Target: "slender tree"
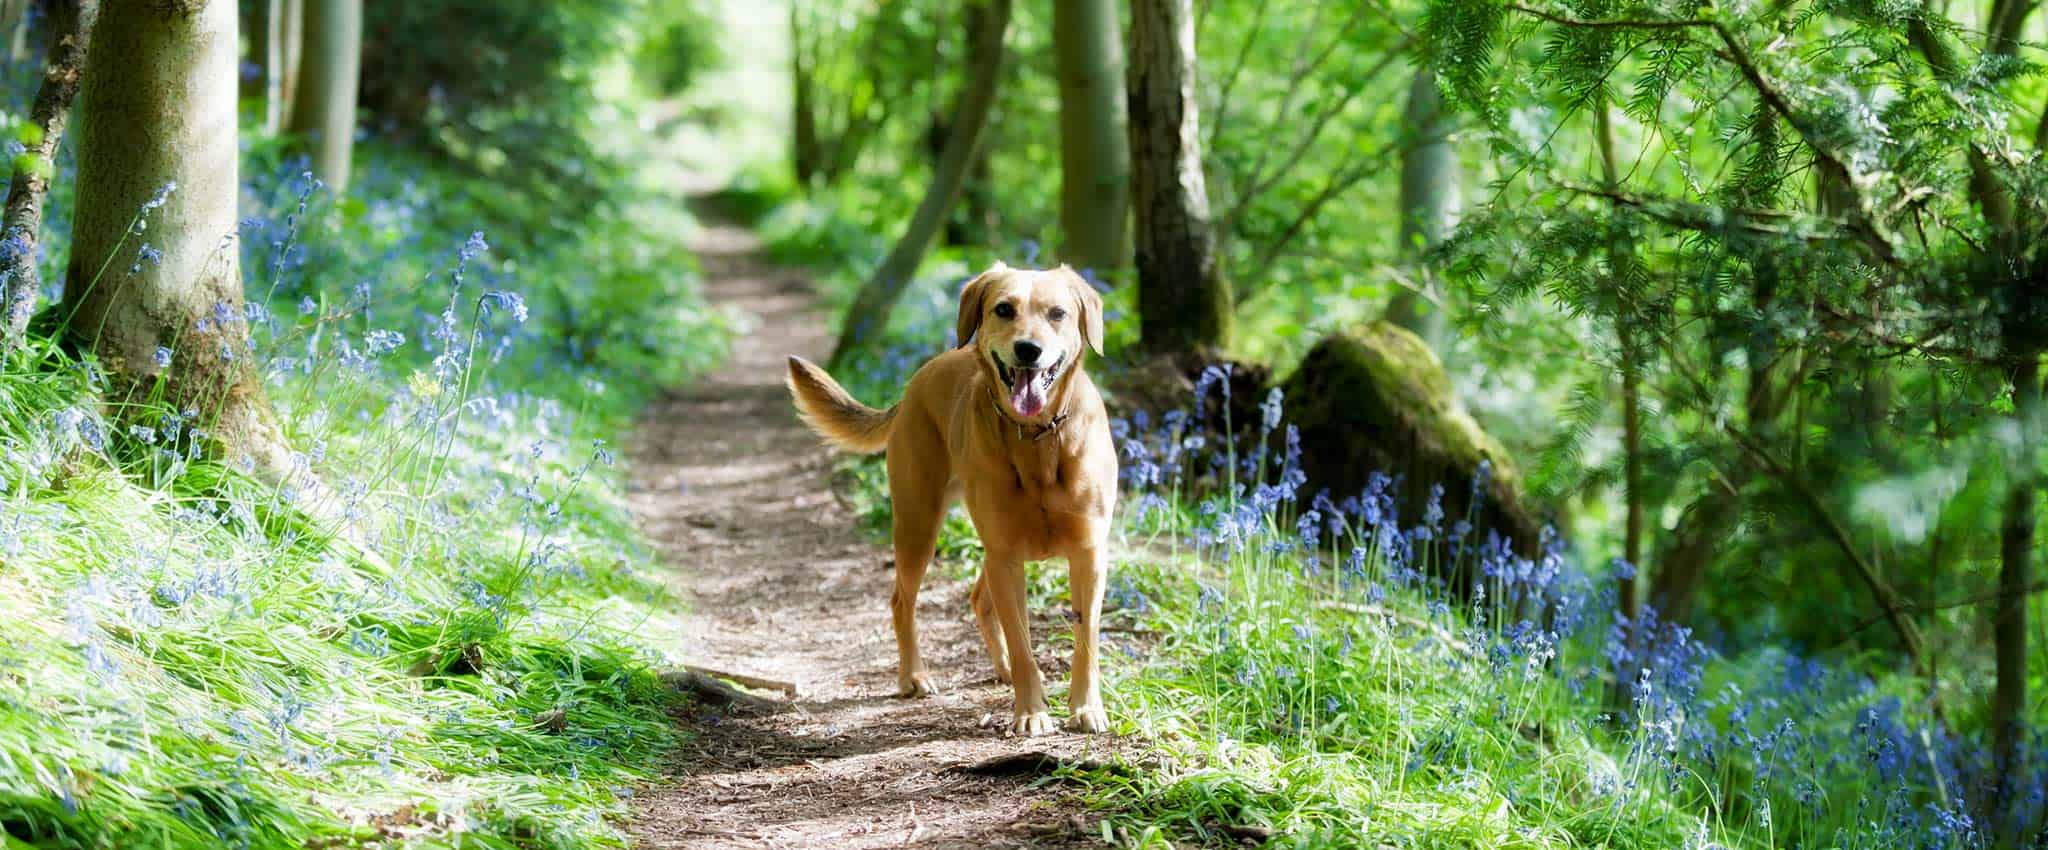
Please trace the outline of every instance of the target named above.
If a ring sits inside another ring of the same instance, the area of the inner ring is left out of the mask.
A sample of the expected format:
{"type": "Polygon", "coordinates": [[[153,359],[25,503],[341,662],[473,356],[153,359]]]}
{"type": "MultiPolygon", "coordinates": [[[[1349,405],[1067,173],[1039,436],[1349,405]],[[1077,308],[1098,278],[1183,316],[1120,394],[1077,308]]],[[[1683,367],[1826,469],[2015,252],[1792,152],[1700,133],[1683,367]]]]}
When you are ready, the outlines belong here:
{"type": "Polygon", "coordinates": [[[111,378],[111,399],[157,397],[175,409],[195,411],[213,449],[226,457],[247,457],[263,469],[282,473],[290,464],[251,355],[244,314],[237,235],[238,152],[236,125],[237,11],[235,0],[106,0],[88,54],[78,117],[78,174],[72,250],[63,307],[70,337],[94,351],[111,378]]]}
{"type": "Polygon", "coordinates": [[[1106,271],[1122,266],[1127,252],[1129,153],[1125,113],[1123,49],[1116,3],[1111,0],[1054,0],[1054,43],[1057,55],[1062,166],[1060,259],[1077,267],[1106,271]]]}
{"type": "Polygon", "coordinates": [[[266,0],[264,77],[265,81],[265,129],[272,134],[282,133],[293,112],[293,105],[297,90],[304,33],[303,20],[303,0],[266,0]]]}
{"type": "Polygon", "coordinates": [[[1182,353],[1220,348],[1229,337],[1233,306],[1232,289],[1217,271],[1202,162],[1197,102],[1194,21],[1190,0],[1134,0],[1132,13],[1128,98],[1134,248],[1142,343],[1155,352],[1182,353]]]}
{"type": "Polygon", "coordinates": [[[362,0],[307,0],[304,22],[304,43],[307,54],[301,63],[299,90],[294,101],[290,132],[303,140],[311,157],[313,173],[335,191],[345,190],[349,178],[357,107],[363,21],[362,0]]]}
{"type": "Polygon", "coordinates": [[[13,62],[20,62],[26,54],[27,32],[31,0],[0,0],[0,34],[4,34],[8,41],[8,61],[13,62]]]}
{"type": "MultiPolygon", "coordinates": [[[[2039,474],[2036,467],[2039,442],[2042,387],[2039,366],[2040,353],[2037,347],[2015,366],[2012,377],[2012,399],[2019,428],[2018,456],[2011,466],[2015,478],[2008,486],[2000,535],[2000,569],[1993,621],[1995,680],[1989,714],[1992,736],[1993,767],[1997,780],[1991,811],[2005,813],[2015,794],[2022,792],[2025,718],[2029,674],[2027,620],[2036,533],[2039,474]]],[[[2010,839],[2018,826],[2009,818],[1992,825],[2010,839]]]]}
{"type": "Polygon", "coordinates": [[[788,17],[791,43],[792,125],[792,167],[799,187],[809,189],[820,167],[821,149],[817,124],[813,50],[808,48],[806,39],[810,37],[802,23],[799,4],[791,3],[788,17]]]}
{"type": "Polygon", "coordinates": [[[63,137],[71,105],[79,89],[85,65],[89,40],[98,11],[99,0],[59,0],[51,4],[53,19],[45,72],[29,117],[38,131],[18,162],[6,201],[4,223],[0,225],[0,257],[5,259],[0,268],[0,305],[4,305],[4,325],[0,325],[0,345],[12,345],[22,335],[41,288],[38,251],[44,214],[44,202],[54,168],[55,155],[63,137]]]}
{"type": "Polygon", "coordinates": [[[955,105],[948,137],[925,194],[910,223],[885,259],[861,289],[847,315],[829,365],[840,366],[859,342],[885,327],[890,313],[961,194],[971,166],[980,150],[1006,58],[1004,39],[1011,15],[1011,0],[988,0],[968,55],[973,59],[955,105]]]}
{"type": "MultiPolygon", "coordinates": [[[[1399,234],[1402,251],[1417,257],[1440,245],[1454,227],[1459,208],[1460,176],[1456,153],[1450,139],[1450,119],[1445,112],[1434,72],[1426,66],[1417,69],[1411,81],[1403,124],[1414,137],[1402,148],[1399,192],[1401,215],[1399,234]]],[[[1416,289],[1402,288],[1391,298],[1386,318],[1412,331],[1441,353],[1447,325],[1434,272],[1426,264],[1416,263],[1416,289]]]]}

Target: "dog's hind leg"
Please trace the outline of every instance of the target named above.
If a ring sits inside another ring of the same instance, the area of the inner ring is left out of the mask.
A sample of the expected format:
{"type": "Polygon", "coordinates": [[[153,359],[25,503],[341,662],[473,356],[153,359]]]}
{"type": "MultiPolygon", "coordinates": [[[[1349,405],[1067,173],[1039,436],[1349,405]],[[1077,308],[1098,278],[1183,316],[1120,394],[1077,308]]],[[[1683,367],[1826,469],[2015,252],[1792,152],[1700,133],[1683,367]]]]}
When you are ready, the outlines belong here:
{"type": "Polygon", "coordinates": [[[970,604],[976,619],[976,624],[990,657],[996,679],[1003,684],[1012,683],[1011,674],[1002,627],[989,583],[988,574],[984,571],[977,580],[970,594],[970,604]]]}
{"type": "Polygon", "coordinates": [[[929,458],[913,457],[892,449],[887,459],[893,514],[892,534],[895,554],[895,584],[891,598],[892,623],[899,653],[899,697],[926,697],[936,692],[921,657],[916,626],[918,595],[935,546],[944,511],[948,472],[942,465],[934,467],[929,458]]]}

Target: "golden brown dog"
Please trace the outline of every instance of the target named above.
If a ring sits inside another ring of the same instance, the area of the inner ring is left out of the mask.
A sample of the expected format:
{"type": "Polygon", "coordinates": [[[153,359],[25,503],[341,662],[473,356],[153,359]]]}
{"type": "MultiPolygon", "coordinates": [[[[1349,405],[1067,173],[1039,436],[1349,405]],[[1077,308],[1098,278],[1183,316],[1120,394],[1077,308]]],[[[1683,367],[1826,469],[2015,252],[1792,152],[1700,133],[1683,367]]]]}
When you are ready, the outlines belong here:
{"type": "Polygon", "coordinates": [[[1117,461],[1101,397],[1082,367],[1086,348],[1102,351],[1102,303],[1096,292],[1072,270],[1021,271],[997,264],[968,283],[960,295],[958,333],[962,346],[933,358],[912,376],[899,403],[883,412],[858,403],[823,370],[799,357],[790,357],[788,384],[805,422],[829,442],[845,450],[866,453],[884,449],[894,516],[895,589],[891,600],[902,697],[927,696],[934,690],[920,655],[915,625],[917,597],[947,506],[963,496],[987,556],[969,600],[998,679],[1014,685],[1012,732],[1022,735],[1042,735],[1054,729],[1030,637],[1025,595],[1025,562],[1060,556],[1068,560],[1071,597],[1076,616],[1068,728],[1099,733],[1108,726],[1099,691],[1098,624],[1107,565],[1107,536],[1117,488],[1117,461]]]}

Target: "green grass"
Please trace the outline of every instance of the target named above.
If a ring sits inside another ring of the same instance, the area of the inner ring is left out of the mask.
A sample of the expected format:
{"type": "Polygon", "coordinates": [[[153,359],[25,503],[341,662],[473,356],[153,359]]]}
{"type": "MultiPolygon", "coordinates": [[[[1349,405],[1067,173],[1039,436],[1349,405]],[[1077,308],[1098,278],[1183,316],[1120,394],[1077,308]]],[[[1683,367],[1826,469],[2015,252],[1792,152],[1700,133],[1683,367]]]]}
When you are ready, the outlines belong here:
{"type": "Polygon", "coordinates": [[[297,208],[286,264],[270,268],[270,240],[250,238],[247,289],[273,321],[257,324],[271,398],[295,448],[327,486],[325,510],[354,518],[362,532],[353,544],[328,540],[328,528],[236,465],[195,451],[191,423],[147,401],[108,405],[98,399],[94,367],[40,339],[0,361],[0,769],[0,832],[7,847],[590,847],[623,843],[610,819],[677,742],[676,698],[655,672],[678,661],[679,607],[625,509],[617,445],[644,397],[719,360],[730,331],[697,296],[694,262],[678,247],[688,216],[644,187],[620,187],[618,213],[594,214],[552,245],[512,240],[471,260],[459,289],[453,274],[465,233],[494,214],[466,199],[486,191],[392,151],[373,151],[356,193],[337,203],[316,192],[302,210],[290,181],[264,182],[260,150],[249,195],[265,199],[263,235],[281,234],[297,208]],[[523,323],[486,291],[522,291],[533,315],[523,323]],[[372,353],[369,337],[379,330],[404,336],[396,350],[372,353]],[[455,318],[443,340],[432,332],[444,308],[455,318]]]}

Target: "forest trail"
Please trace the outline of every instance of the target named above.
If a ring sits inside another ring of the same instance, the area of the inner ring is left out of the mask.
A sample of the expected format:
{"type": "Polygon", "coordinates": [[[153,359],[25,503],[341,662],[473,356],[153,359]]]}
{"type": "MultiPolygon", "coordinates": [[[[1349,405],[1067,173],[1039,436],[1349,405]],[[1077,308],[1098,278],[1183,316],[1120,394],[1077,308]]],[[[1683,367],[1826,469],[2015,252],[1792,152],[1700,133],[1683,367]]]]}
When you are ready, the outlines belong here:
{"type": "MultiPolygon", "coordinates": [[[[1067,756],[1113,745],[1107,737],[1007,739],[983,725],[985,717],[1007,717],[1010,691],[995,684],[968,613],[967,585],[933,569],[921,597],[920,626],[924,649],[943,691],[929,700],[896,699],[895,648],[888,627],[889,553],[859,527],[854,512],[834,495],[831,456],[797,420],[782,381],[788,353],[823,360],[832,331],[802,273],[768,264],[753,232],[702,210],[703,226],[690,245],[702,261],[710,300],[739,309],[750,320],[725,367],[648,405],[630,442],[632,512],[672,570],[672,580],[691,605],[685,645],[693,664],[796,683],[800,695],[787,711],[765,716],[725,715],[704,707],[686,720],[692,733],[663,780],[635,795],[627,830],[645,848],[1099,847],[1092,818],[1056,787],[1031,788],[1031,777],[991,778],[960,773],[953,767],[1035,750],[1067,756]]],[[[1067,661],[1044,650],[1045,629],[1066,627],[1041,611],[1035,629],[1049,683],[1064,680],[1067,661]]]]}

